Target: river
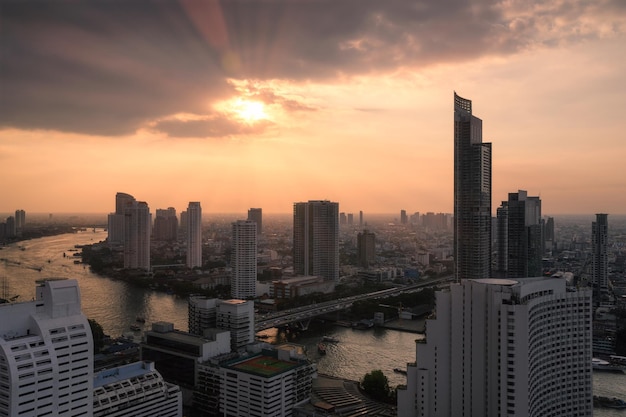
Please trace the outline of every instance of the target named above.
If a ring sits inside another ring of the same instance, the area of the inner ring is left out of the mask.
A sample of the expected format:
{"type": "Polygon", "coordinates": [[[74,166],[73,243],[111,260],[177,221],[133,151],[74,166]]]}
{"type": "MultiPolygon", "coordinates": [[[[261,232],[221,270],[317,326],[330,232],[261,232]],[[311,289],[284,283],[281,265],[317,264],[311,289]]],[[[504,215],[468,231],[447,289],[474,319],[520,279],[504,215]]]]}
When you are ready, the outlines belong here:
{"type": "MultiPolygon", "coordinates": [[[[159,292],[131,286],[124,282],[107,278],[93,274],[87,266],[73,263],[81,257],[74,257],[75,245],[92,244],[105,239],[108,233],[101,229],[73,233],[19,242],[3,247],[0,251],[0,278],[3,282],[1,298],[19,295],[18,301],[29,301],[35,296],[35,281],[46,278],[57,277],[75,278],[79,283],[81,294],[82,309],[85,315],[101,324],[107,334],[114,336],[129,334],[131,325],[136,324],[136,317],[146,318],[145,328],[155,321],[171,321],[177,329],[187,330],[187,303],[185,299],[159,292]]],[[[276,329],[269,329],[263,332],[269,342],[277,343],[288,341],[306,346],[309,357],[317,363],[319,372],[358,381],[366,373],[374,369],[381,369],[388,378],[392,387],[405,383],[405,377],[393,371],[394,368],[404,368],[407,362],[415,362],[415,340],[424,336],[394,330],[376,329],[366,331],[327,325],[298,334],[285,333],[276,329]],[[337,338],[338,343],[327,343],[327,354],[322,356],[317,351],[317,344],[323,335],[337,338]]],[[[594,395],[626,399],[626,374],[594,373],[594,395]]],[[[626,416],[625,410],[594,409],[595,417],[609,417],[626,416]]]]}

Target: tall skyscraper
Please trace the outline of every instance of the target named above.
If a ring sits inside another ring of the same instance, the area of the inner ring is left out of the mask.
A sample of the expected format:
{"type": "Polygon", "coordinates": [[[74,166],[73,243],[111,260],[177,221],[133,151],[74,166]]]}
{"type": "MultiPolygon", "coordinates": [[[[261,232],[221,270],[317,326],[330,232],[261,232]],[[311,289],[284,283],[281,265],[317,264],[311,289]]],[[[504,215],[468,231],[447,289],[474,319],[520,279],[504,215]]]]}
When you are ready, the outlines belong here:
{"type": "Polygon", "coordinates": [[[596,221],[592,223],[592,281],[595,295],[597,301],[602,301],[608,294],[608,214],[596,214],[596,221]]]}
{"type": "Polygon", "coordinates": [[[509,193],[508,201],[503,201],[501,206],[497,210],[497,223],[498,227],[497,238],[497,264],[495,274],[500,277],[507,278],[518,278],[542,275],[543,239],[542,235],[541,202],[540,197],[529,197],[525,190],[520,190],[516,193],[509,193]]]}
{"type": "Polygon", "coordinates": [[[408,222],[408,218],[406,210],[401,210],[400,215],[400,223],[403,224],[407,224],[408,222]]]}
{"type": "Polygon", "coordinates": [[[125,208],[135,202],[135,198],[129,194],[120,192],[117,192],[115,200],[115,212],[108,215],[108,236],[107,240],[110,245],[123,245],[125,237],[124,229],[125,221],[125,208]]]}
{"type": "Polygon", "coordinates": [[[243,299],[254,298],[256,294],[257,264],[257,225],[254,221],[246,220],[240,220],[232,223],[232,241],[231,264],[232,269],[231,276],[231,296],[236,299],[243,299]]]}
{"type": "Polygon", "coordinates": [[[0,304],[0,416],[92,416],[93,402],[93,338],[88,320],[82,313],[79,287],[76,280],[51,279],[39,282],[36,288],[36,300],[28,302],[0,304]]]}
{"type": "Polygon", "coordinates": [[[359,211],[359,227],[363,227],[363,211],[359,211]]]}
{"type": "Polygon", "coordinates": [[[253,221],[256,223],[257,227],[257,239],[262,233],[262,208],[250,208],[248,211],[248,220],[253,221]]]}
{"type": "Polygon", "coordinates": [[[150,270],[151,266],[150,259],[151,227],[152,223],[150,211],[147,203],[143,202],[132,201],[124,210],[124,268],[150,270]]]}
{"type": "Polygon", "coordinates": [[[189,202],[189,204],[186,212],[187,228],[187,247],[186,264],[188,268],[201,267],[202,265],[202,210],[199,202],[189,202]]]}
{"type": "Polygon", "coordinates": [[[172,241],[177,239],[178,227],[178,219],[176,213],[176,209],[172,207],[165,209],[157,209],[154,224],[154,231],[153,236],[155,240],[164,241],[172,241]]]}
{"type": "Polygon", "coordinates": [[[482,120],[472,115],[472,102],[459,96],[454,92],[454,246],[455,274],[456,280],[485,278],[490,276],[491,251],[491,143],[482,143],[482,120]]]}
{"type": "Polygon", "coordinates": [[[407,366],[407,386],[398,390],[398,416],[409,417],[435,416],[440,417],[516,416],[537,417],[541,416],[584,417],[591,416],[593,412],[592,379],[592,323],[591,290],[566,287],[566,279],[550,278],[524,278],[519,280],[497,279],[464,280],[459,284],[452,284],[449,291],[437,291],[436,296],[436,318],[427,320],[426,340],[416,343],[416,362],[407,366]]]}
{"type": "Polygon", "coordinates": [[[23,229],[26,222],[25,217],[25,211],[21,209],[19,209],[15,211],[15,220],[16,232],[18,236],[21,236],[22,232],[23,229]]]}
{"type": "Polygon", "coordinates": [[[375,234],[366,230],[357,234],[357,255],[359,266],[366,268],[370,266],[370,264],[374,263],[376,259],[375,246],[375,234]]]}
{"type": "Polygon", "coordinates": [[[338,281],[339,275],[339,227],[338,222],[339,204],[335,202],[316,200],[305,202],[294,203],[293,250],[294,272],[300,275],[312,275],[321,276],[330,281],[338,281]]]}

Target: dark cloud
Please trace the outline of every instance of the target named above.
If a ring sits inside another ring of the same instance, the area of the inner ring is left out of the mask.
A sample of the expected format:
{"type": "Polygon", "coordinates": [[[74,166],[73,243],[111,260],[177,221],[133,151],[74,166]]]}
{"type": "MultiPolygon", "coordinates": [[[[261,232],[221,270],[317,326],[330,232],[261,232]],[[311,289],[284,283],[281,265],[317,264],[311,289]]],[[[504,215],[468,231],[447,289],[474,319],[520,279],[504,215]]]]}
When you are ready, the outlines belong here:
{"type": "MultiPolygon", "coordinates": [[[[552,45],[598,35],[600,24],[616,32],[623,30],[624,3],[616,0],[581,0],[546,2],[479,0],[421,0],[185,0],[2,0],[0,7],[0,127],[37,128],[105,135],[129,134],[149,122],[177,113],[205,114],[210,102],[233,94],[234,90],[226,78],[310,80],[329,80],[339,75],[372,74],[402,67],[424,66],[442,62],[458,62],[486,55],[504,55],[537,45],[552,45]]],[[[295,110],[311,110],[297,100],[282,98],[281,106],[295,110]]],[[[267,91],[257,91],[262,100],[278,100],[267,91]]],[[[191,129],[190,121],[180,125],[191,129]]]]}
{"type": "Polygon", "coordinates": [[[224,115],[217,114],[196,120],[179,120],[175,119],[165,120],[157,122],[153,128],[156,131],[166,133],[169,137],[184,138],[221,138],[238,135],[243,135],[260,134],[264,132],[273,125],[270,121],[264,120],[257,121],[252,124],[248,124],[230,119],[224,115]]]}

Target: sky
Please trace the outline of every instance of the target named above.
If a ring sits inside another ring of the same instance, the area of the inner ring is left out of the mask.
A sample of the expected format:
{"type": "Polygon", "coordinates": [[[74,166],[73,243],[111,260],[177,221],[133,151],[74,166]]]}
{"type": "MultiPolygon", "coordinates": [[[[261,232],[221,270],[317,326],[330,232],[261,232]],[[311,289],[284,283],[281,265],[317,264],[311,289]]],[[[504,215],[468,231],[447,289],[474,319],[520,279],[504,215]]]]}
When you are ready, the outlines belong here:
{"type": "Polygon", "coordinates": [[[509,193],[522,189],[542,198],[543,214],[626,213],[626,2],[619,0],[440,0],[153,0],[1,0],[0,19],[0,212],[113,212],[116,192],[127,192],[154,209],[172,207],[182,212],[190,201],[200,201],[204,213],[244,212],[254,206],[270,213],[290,213],[293,202],[320,199],[338,201],[343,212],[453,212],[453,91],[473,102],[473,114],[483,120],[483,141],[493,143],[492,188],[493,213],[509,193]]]}

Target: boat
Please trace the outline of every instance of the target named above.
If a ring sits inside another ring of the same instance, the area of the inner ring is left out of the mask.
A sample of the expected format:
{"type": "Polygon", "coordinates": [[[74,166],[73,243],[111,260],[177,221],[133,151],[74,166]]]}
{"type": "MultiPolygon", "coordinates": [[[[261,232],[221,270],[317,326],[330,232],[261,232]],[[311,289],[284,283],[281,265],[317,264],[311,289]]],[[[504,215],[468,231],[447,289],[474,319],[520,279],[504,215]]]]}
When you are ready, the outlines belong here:
{"type": "Polygon", "coordinates": [[[616,398],[611,398],[599,396],[594,396],[593,401],[594,407],[602,407],[616,409],[626,409],[626,401],[616,398]]]}
{"type": "Polygon", "coordinates": [[[623,373],[626,368],[626,365],[618,364],[620,363],[610,362],[602,359],[596,358],[592,358],[592,367],[594,371],[609,372],[616,372],[623,373]]]}
{"type": "Polygon", "coordinates": [[[144,317],[137,317],[136,320],[136,322],[143,323],[147,322],[146,321],[144,317]]]}
{"type": "Polygon", "coordinates": [[[407,375],[407,371],[404,369],[398,368],[394,368],[393,371],[400,374],[407,375]]]}
{"type": "Polygon", "coordinates": [[[334,343],[338,343],[340,340],[336,338],[329,336],[323,336],[322,340],[323,342],[334,343]]]}
{"type": "Polygon", "coordinates": [[[319,354],[324,355],[326,354],[326,345],[324,343],[320,342],[319,342],[317,346],[319,354]]]}
{"type": "Polygon", "coordinates": [[[133,331],[139,331],[142,329],[139,326],[135,325],[131,325],[130,328],[133,331]]]}

